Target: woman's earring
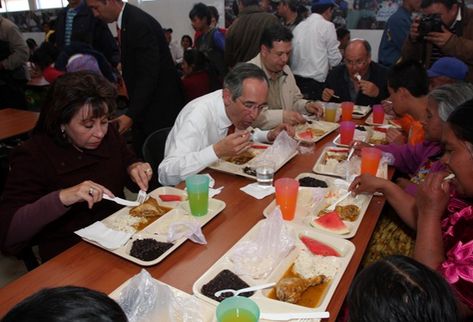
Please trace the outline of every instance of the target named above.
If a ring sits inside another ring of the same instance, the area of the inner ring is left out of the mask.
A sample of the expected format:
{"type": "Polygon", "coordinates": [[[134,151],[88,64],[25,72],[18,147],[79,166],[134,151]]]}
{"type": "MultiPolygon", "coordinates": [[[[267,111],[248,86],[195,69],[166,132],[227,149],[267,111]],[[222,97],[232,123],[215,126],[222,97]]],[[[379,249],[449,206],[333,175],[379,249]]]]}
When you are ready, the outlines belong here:
{"type": "Polygon", "coordinates": [[[66,127],[62,126],[59,128],[61,129],[61,133],[64,138],[66,138],[65,128],[66,127]]]}

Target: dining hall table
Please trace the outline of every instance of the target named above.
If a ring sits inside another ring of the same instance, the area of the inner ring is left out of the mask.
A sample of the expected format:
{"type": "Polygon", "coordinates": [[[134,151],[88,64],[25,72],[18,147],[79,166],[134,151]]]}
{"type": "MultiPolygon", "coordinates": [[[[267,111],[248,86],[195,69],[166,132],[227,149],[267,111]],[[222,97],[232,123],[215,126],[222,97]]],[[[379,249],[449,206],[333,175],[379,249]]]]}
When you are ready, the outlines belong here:
{"type": "Polygon", "coordinates": [[[18,136],[19,135],[27,133],[33,129],[39,117],[39,113],[31,111],[23,110],[12,108],[5,108],[0,110],[0,141],[3,140],[18,136]]]}
{"type": "MultiPolygon", "coordinates": [[[[205,168],[204,173],[209,173],[215,180],[216,187],[224,186],[223,191],[215,197],[227,203],[225,209],[202,228],[207,241],[206,245],[197,244],[188,240],[158,264],[145,268],[153,277],[192,295],[193,283],[202,275],[258,222],[264,218],[263,211],[274,198],[274,194],[259,201],[239,190],[252,181],[250,179],[205,168]]],[[[4,315],[14,305],[42,288],[69,285],[83,286],[109,294],[124,282],[140,272],[142,267],[86,242],[82,241],[30,272],[0,289],[0,316],[4,315]]],[[[335,321],[344,301],[351,283],[357,271],[385,202],[384,196],[374,196],[371,201],[355,236],[349,240],[357,247],[327,308],[331,317],[322,321],[335,321]]],[[[337,130],[316,143],[310,153],[298,154],[275,174],[275,179],[283,177],[295,177],[301,173],[311,171],[324,146],[331,145],[337,133],[337,130]]],[[[392,178],[393,170],[390,166],[388,178],[392,178]]],[[[177,186],[183,188],[183,183],[177,186]]]]}

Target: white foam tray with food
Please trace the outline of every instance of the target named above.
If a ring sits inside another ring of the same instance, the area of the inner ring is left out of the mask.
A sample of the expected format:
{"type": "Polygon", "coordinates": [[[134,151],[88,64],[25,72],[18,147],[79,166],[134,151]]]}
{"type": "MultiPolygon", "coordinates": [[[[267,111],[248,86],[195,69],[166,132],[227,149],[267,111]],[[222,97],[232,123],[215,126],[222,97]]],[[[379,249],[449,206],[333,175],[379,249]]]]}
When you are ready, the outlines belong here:
{"type": "MultiPolygon", "coordinates": [[[[354,105],[352,116],[353,119],[360,119],[365,117],[371,111],[371,107],[369,106],[358,105],[354,105]]],[[[330,103],[337,105],[338,108],[337,113],[337,121],[338,121],[341,115],[341,103],[330,103]]],[[[324,103],[324,112],[325,110],[325,104],[327,104],[328,103],[324,103]]]]}
{"type": "MultiPolygon", "coordinates": [[[[254,142],[250,148],[246,151],[237,156],[230,158],[220,159],[215,163],[209,166],[209,168],[219,171],[223,172],[237,175],[242,176],[256,180],[256,174],[255,170],[250,165],[252,159],[262,153],[272,145],[267,144],[254,142]]],[[[283,160],[283,162],[276,165],[275,172],[281,168],[289,161],[295,156],[297,155],[297,150],[287,158],[283,160]]]]}
{"type": "Polygon", "coordinates": [[[311,120],[306,123],[295,126],[295,138],[298,140],[303,142],[314,143],[319,141],[329,134],[338,129],[340,125],[338,123],[330,122],[315,120],[311,120]]]}
{"type": "MultiPolygon", "coordinates": [[[[249,286],[253,286],[273,282],[279,283],[283,278],[294,277],[291,281],[297,283],[303,292],[294,295],[293,288],[285,283],[288,287],[283,289],[279,295],[288,298],[298,299],[295,304],[278,300],[275,288],[279,286],[256,292],[249,297],[258,304],[261,312],[274,313],[325,311],[352,257],[355,250],[354,244],[347,240],[319,233],[309,228],[289,223],[285,223],[295,241],[295,246],[285,258],[277,264],[267,278],[261,279],[255,279],[247,275],[238,277],[249,286]],[[307,286],[311,283],[316,284],[323,281],[321,285],[307,286]],[[304,242],[300,240],[303,235],[304,242]],[[325,277],[320,277],[322,272],[325,277]]],[[[260,221],[196,281],[193,286],[193,292],[195,296],[211,304],[216,306],[219,302],[202,293],[202,287],[212,281],[220,273],[225,270],[235,273],[235,265],[230,259],[232,251],[256,235],[264,221],[260,221]]],[[[225,281],[220,281],[219,289],[234,288],[225,281]]],[[[219,290],[215,288],[212,292],[219,290]]]]}
{"type": "MultiPolygon", "coordinates": [[[[347,159],[349,152],[349,148],[333,147],[324,147],[319,157],[315,163],[312,171],[318,174],[340,177],[345,178],[347,174],[347,159]]],[[[388,179],[388,164],[384,162],[380,162],[378,166],[378,170],[376,176],[381,178],[388,179]]],[[[352,156],[351,161],[353,165],[356,161],[356,165],[361,164],[358,157],[352,156]]],[[[360,173],[360,169],[356,169],[352,175],[357,175],[360,173]]]]}
{"type": "Polygon", "coordinates": [[[168,249],[162,253],[159,257],[148,261],[130,255],[131,249],[135,240],[148,239],[153,239],[160,243],[167,243],[167,235],[169,227],[173,222],[182,221],[191,218],[196,219],[202,227],[222,211],[226,205],[223,201],[216,199],[210,198],[208,206],[209,210],[207,214],[203,216],[191,216],[186,192],[177,188],[169,187],[160,187],[149,193],[158,203],[161,211],[165,211],[164,215],[149,217],[134,216],[130,215],[131,207],[124,207],[101,221],[109,228],[134,233],[126,244],[121,247],[114,250],[110,250],[95,242],[85,239],[85,241],[95,245],[123,258],[142,266],[151,266],[159,263],[188,239],[186,238],[181,238],[172,242],[172,245],[167,245],[168,249]],[[164,200],[175,199],[180,196],[182,200],[162,201],[160,196],[170,196],[164,200]]]}
{"type": "MultiPolygon", "coordinates": [[[[311,173],[302,173],[295,178],[298,180],[302,178],[315,178],[320,185],[320,181],[325,183],[328,187],[308,187],[300,186],[296,205],[295,216],[291,223],[302,226],[307,229],[337,237],[347,239],[352,238],[356,233],[372,198],[371,194],[360,194],[355,197],[351,195],[339,203],[335,211],[328,214],[328,217],[323,216],[325,209],[342,196],[347,193],[347,185],[343,180],[311,173]]],[[[276,200],[273,200],[262,212],[267,216],[273,212],[276,206],[276,200]]]]}
{"type": "Polygon", "coordinates": [[[385,115],[384,119],[382,124],[373,122],[373,113],[371,113],[367,118],[365,121],[365,124],[373,126],[387,125],[390,124],[395,127],[398,128],[400,128],[399,124],[395,122],[391,122],[393,119],[393,117],[389,115],[385,115]]]}
{"type": "MultiPolygon", "coordinates": [[[[152,279],[156,282],[169,288],[178,302],[184,304],[189,302],[197,304],[198,306],[198,316],[188,316],[189,312],[184,316],[180,310],[173,310],[172,312],[168,312],[169,317],[162,314],[156,314],[157,312],[151,312],[147,315],[143,316],[143,320],[148,321],[173,322],[182,322],[194,320],[205,322],[210,322],[214,320],[215,308],[209,304],[193,296],[156,279],[152,279]],[[171,316],[172,313],[176,314],[171,316]]],[[[128,285],[133,277],[126,281],[108,295],[114,300],[118,301],[121,295],[122,290],[128,285]]],[[[140,294],[140,296],[146,296],[146,294],[140,294]]],[[[134,295],[138,297],[138,294],[134,295]]]]}

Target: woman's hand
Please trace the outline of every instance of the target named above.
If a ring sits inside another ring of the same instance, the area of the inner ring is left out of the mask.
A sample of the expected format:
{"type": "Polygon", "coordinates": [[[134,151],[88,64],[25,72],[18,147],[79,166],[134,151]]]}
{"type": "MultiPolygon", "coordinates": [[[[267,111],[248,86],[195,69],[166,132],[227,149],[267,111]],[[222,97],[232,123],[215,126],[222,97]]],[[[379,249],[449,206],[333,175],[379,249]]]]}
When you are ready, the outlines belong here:
{"type": "Polygon", "coordinates": [[[69,188],[63,189],[59,193],[59,197],[61,202],[66,206],[70,206],[78,202],[86,201],[88,204],[90,210],[93,206],[93,204],[101,201],[103,193],[105,193],[110,196],[114,197],[113,193],[109,190],[103,186],[92,181],[85,181],[77,185],[69,188]]]}
{"type": "Polygon", "coordinates": [[[387,181],[387,180],[368,174],[362,174],[354,179],[349,188],[349,191],[352,191],[356,195],[363,192],[372,193],[379,192],[383,188],[387,181]]]}
{"type": "Polygon", "coordinates": [[[135,163],[134,163],[128,167],[128,172],[132,180],[139,186],[141,190],[146,191],[148,190],[148,184],[153,174],[152,166],[148,163],[141,162],[137,162],[135,163]]]}
{"type": "Polygon", "coordinates": [[[441,218],[447,206],[449,199],[449,183],[443,180],[448,173],[443,171],[440,172],[430,173],[423,182],[418,185],[416,196],[416,203],[418,210],[419,217],[423,216],[425,218],[434,218],[440,221],[441,218]]]}

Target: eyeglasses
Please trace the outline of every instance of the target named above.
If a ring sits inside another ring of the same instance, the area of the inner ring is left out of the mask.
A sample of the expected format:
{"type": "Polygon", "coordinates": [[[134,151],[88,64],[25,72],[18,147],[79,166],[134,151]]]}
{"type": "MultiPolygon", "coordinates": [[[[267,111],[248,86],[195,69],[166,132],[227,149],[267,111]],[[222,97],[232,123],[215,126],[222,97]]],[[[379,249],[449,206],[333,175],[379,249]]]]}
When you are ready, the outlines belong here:
{"type": "Polygon", "coordinates": [[[367,61],[368,60],[362,59],[361,59],[353,61],[345,59],[345,63],[346,65],[350,65],[363,66],[367,61]]]}
{"type": "Polygon", "coordinates": [[[240,97],[236,99],[247,109],[250,110],[255,110],[259,112],[268,109],[268,105],[266,104],[257,105],[256,103],[244,101],[243,101],[240,97]]]}

